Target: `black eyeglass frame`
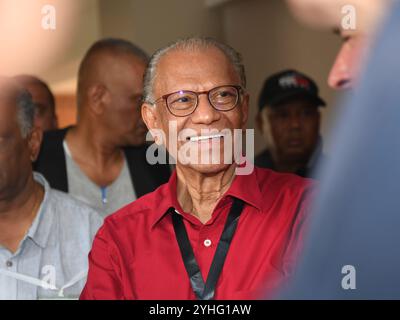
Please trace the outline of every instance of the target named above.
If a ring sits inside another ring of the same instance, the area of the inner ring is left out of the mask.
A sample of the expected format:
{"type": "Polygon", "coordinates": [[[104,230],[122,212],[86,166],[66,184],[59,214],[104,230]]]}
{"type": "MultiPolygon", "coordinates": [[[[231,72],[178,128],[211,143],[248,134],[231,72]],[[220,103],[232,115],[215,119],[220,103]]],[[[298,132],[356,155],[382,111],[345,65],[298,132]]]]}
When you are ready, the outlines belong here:
{"type": "Polygon", "coordinates": [[[206,91],[202,91],[198,92],[189,90],[181,90],[166,94],[157,99],[153,102],[154,105],[161,100],[164,100],[168,110],[171,114],[177,117],[186,117],[194,113],[198,106],[199,99],[199,95],[206,94],[210,105],[217,111],[226,112],[233,110],[238,104],[241,99],[241,94],[244,90],[242,86],[240,85],[220,85],[222,86],[218,86],[206,91]],[[168,103],[168,97],[178,93],[188,93],[196,95],[196,103],[192,111],[189,113],[185,115],[177,115],[171,111],[170,107],[168,103]],[[236,89],[237,93],[237,99],[235,103],[231,108],[222,110],[215,107],[211,101],[210,96],[210,92],[211,92],[224,87],[231,87],[236,89]]]}

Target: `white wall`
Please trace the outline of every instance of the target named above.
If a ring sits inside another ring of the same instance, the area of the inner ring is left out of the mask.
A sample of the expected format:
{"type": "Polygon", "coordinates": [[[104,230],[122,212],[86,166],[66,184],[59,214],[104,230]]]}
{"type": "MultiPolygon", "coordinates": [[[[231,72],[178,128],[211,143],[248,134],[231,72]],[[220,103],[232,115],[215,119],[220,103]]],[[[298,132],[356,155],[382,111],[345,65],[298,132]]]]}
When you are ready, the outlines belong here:
{"type": "Polygon", "coordinates": [[[185,37],[193,35],[208,35],[217,38],[221,38],[222,34],[222,26],[219,8],[211,9],[207,8],[202,0],[120,0],[118,1],[100,0],[100,8],[102,24],[102,31],[104,36],[122,36],[134,41],[150,52],[152,52],[164,45],[181,37],[185,37]]]}
{"type": "Polygon", "coordinates": [[[74,33],[68,41],[65,50],[50,66],[41,76],[49,82],[53,90],[58,93],[69,93],[74,92],[76,85],[76,76],[80,60],[92,42],[101,37],[100,23],[99,13],[98,0],[68,0],[76,4],[76,11],[73,17],[69,22],[74,28],[74,33]]]}

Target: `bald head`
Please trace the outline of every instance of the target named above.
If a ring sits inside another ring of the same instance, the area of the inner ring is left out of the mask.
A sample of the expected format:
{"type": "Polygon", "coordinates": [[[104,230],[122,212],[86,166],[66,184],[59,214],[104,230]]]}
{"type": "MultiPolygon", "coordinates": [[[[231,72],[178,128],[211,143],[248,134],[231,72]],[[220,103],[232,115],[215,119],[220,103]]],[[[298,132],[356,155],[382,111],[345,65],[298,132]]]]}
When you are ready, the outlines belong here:
{"type": "Polygon", "coordinates": [[[149,57],[145,51],[128,41],[121,39],[108,38],[97,41],[89,48],[82,61],[79,69],[78,78],[78,107],[82,104],[85,93],[91,85],[98,84],[106,84],[109,75],[119,71],[123,68],[125,60],[131,60],[140,65],[146,65],[149,59],[149,57]]]}
{"type": "Polygon", "coordinates": [[[130,145],[139,145],[145,143],[146,128],[141,118],[139,110],[143,92],[143,77],[148,58],[145,52],[128,41],[117,39],[106,39],[95,43],[88,51],[81,64],[78,77],[78,125],[83,122],[89,124],[113,143],[117,143],[123,146],[130,145]]]}

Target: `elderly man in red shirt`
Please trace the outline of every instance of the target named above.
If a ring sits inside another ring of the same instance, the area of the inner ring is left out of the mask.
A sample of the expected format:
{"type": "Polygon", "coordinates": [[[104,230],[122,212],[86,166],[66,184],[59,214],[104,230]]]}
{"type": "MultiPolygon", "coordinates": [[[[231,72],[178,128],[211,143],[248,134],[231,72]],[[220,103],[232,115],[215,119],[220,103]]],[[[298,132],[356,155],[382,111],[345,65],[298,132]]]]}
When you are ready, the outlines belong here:
{"type": "Polygon", "coordinates": [[[313,188],[311,181],[289,174],[280,174],[267,169],[254,168],[249,175],[237,175],[238,161],[183,161],[182,149],[197,150],[200,155],[208,154],[217,145],[217,153],[223,154],[235,144],[235,139],[228,139],[229,133],[238,130],[245,130],[248,114],[249,96],[245,89],[246,83],[244,69],[240,55],[228,46],[208,38],[190,38],[178,41],[156,52],[153,56],[146,72],[144,102],[142,106],[142,116],[147,126],[153,133],[159,131],[165,133],[165,137],[155,134],[156,143],[164,145],[177,161],[176,169],[169,182],[118,211],[106,219],[95,240],[89,258],[90,265],[87,283],[80,299],[250,299],[263,298],[289,276],[301,244],[301,238],[313,188]],[[175,125],[179,135],[174,135],[171,123],[175,125]]]}

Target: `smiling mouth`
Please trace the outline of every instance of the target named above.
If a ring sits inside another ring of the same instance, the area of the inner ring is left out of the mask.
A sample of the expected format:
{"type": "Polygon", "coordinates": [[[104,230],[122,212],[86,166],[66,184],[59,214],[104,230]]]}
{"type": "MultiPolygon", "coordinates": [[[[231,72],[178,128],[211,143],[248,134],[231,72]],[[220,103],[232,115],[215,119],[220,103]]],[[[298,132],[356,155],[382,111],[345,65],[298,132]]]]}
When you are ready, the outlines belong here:
{"type": "Polygon", "coordinates": [[[222,138],[225,136],[222,134],[217,134],[213,135],[207,135],[197,136],[187,137],[187,140],[192,142],[205,141],[203,140],[216,139],[222,138]]]}

